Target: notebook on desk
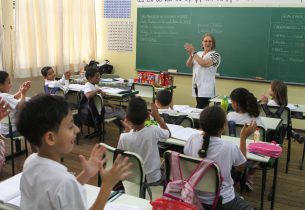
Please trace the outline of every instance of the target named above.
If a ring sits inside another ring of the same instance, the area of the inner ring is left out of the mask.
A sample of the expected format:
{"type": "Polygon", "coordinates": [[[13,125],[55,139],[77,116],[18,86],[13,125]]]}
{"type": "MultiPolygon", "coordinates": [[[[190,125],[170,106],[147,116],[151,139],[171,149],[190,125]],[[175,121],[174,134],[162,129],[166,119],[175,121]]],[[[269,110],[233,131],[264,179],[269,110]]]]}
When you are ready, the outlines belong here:
{"type": "Polygon", "coordinates": [[[171,137],[177,139],[184,141],[187,141],[192,135],[197,134],[201,134],[202,132],[202,131],[187,127],[185,128],[182,126],[170,124],[167,124],[168,127],[171,133],[171,137]]]}

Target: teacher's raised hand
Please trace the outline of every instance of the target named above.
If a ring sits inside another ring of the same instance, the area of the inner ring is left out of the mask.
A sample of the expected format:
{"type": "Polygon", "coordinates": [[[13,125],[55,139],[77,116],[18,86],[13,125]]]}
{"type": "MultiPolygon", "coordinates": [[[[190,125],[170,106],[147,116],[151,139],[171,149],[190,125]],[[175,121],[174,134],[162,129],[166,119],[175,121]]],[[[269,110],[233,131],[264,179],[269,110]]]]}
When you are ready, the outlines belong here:
{"type": "Polygon", "coordinates": [[[195,50],[194,46],[193,45],[189,43],[185,43],[184,46],[185,50],[187,51],[189,55],[193,55],[192,54],[195,50]]]}

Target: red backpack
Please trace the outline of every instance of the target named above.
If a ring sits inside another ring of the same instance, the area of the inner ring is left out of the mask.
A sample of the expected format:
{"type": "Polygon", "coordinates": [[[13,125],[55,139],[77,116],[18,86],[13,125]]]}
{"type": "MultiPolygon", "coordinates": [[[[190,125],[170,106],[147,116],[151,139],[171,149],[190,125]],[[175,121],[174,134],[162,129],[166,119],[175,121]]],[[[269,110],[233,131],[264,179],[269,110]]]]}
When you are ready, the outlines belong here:
{"type": "Polygon", "coordinates": [[[197,167],[187,179],[183,179],[180,165],[179,156],[180,154],[176,152],[171,152],[171,174],[173,179],[167,184],[166,189],[163,195],[163,198],[180,201],[191,204],[197,207],[197,209],[202,210],[204,209],[197,195],[196,188],[197,184],[201,181],[209,170],[215,170],[218,175],[219,180],[218,180],[218,186],[216,190],[215,197],[212,209],[215,209],[217,205],[219,199],[221,183],[221,177],[219,173],[220,171],[216,163],[213,161],[206,159],[201,160],[197,167]]]}

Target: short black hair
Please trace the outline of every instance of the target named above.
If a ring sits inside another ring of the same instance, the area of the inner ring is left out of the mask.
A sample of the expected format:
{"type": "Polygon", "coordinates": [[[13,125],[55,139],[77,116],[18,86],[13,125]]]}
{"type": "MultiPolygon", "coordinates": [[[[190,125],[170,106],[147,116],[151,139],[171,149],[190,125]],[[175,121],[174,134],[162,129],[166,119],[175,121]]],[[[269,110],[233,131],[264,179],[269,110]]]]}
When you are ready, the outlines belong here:
{"type": "Polygon", "coordinates": [[[135,97],[131,99],[130,100],[127,109],[127,113],[126,115],[128,120],[136,125],[140,125],[145,122],[145,121],[147,117],[147,105],[145,101],[140,97],[135,97]]]}
{"type": "Polygon", "coordinates": [[[93,77],[98,73],[99,73],[98,69],[95,67],[87,66],[85,70],[86,70],[85,75],[86,79],[88,80],[88,79],[93,77]]]}
{"type": "Polygon", "coordinates": [[[165,89],[158,91],[156,95],[156,101],[157,99],[162,106],[166,106],[170,105],[170,104],[172,100],[172,93],[168,90],[165,89]]]}
{"type": "Polygon", "coordinates": [[[41,73],[43,77],[47,77],[48,71],[49,69],[53,69],[52,68],[51,66],[46,66],[41,69],[41,73]]]}
{"type": "Polygon", "coordinates": [[[4,84],[6,79],[10,76],[9,75],[8,73],[4,71],[0,71],[0,84],[4,84]]]}
{"type": "Polygon", "coordinates": [[[59,128],[62,121],[68,114],[70,110],[68,104],[62,96],[40,94],[35,96],[23,105],[17,117],[17,130],[32,144],[39,147],[42,143],[42,138],[45,133],[49,131],[58,131],[59,128]]]}

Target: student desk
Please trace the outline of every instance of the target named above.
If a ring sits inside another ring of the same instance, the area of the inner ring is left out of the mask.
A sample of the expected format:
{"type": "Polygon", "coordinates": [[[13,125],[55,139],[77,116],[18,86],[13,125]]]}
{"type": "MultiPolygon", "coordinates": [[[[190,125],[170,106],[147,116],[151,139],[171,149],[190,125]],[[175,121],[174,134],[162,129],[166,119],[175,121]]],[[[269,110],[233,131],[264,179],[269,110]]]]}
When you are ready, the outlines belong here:
{"type": "MultiPolygon", "coordinates": [[[[117,93],[109,92],[105,91],[105,95],[106,94],[104,98],[110,100],[118,101],[125,102],[123,101],[128,101],[130,97],[138,93],[137,91],[133,91],[124,93],[117,93]]],[[[69,87],[69,91],[74,92],[82,92],[83,88],[84,90],[84,85],[78,84],[70,84],[69,87]]]]}
{"type": "MultiPolygon", "coordinates": [[[[150,210],[153,208],[152,207],[149,200],[147,200],[126,194],[118,193],[118,194],[109,200],[108,202],[112,202],[120,204],[124,204],[137,207],[142,210],[150,210]]],[[[95,186],[86,184],[85,186],[87,193],[87,199],[88,205],[90,208],[94,202],[99,192],[100,188],[95,186]]]]}
{"type": "MultiPolygon", "coordinates": [[[[267,171],[267,167],[269,162],[272,158],[266,156],[262,156],[247,152],[247,159],[250,160],[257,161],[263,163],[262,166],[262,175],[261,190],[261,194],[260,209],[262,210],[263,209],[264,195],[266,183],[267,171]]],[[[278,159],[275,159],[274,166],[274,172],[272,188],[272,192],[271,205],[270,209],[273,210],[274,206],[275,196],[275,194],[277,179],[278,159]]],[[[179,146],[184,147],[185,143],[185,141],[177,139],[171,138],[165,141],[168,144],[176,145],[179,146]]],[[[234,137],[221,135],[221,139],[225,141],[229,141],[233,142],[239,146],[240,138],[238,137],[234,137]]],[[[253,140],[249,140],[248,138],[246,143],[248,148],[249,143],[253,142],[253,140]]]]}

